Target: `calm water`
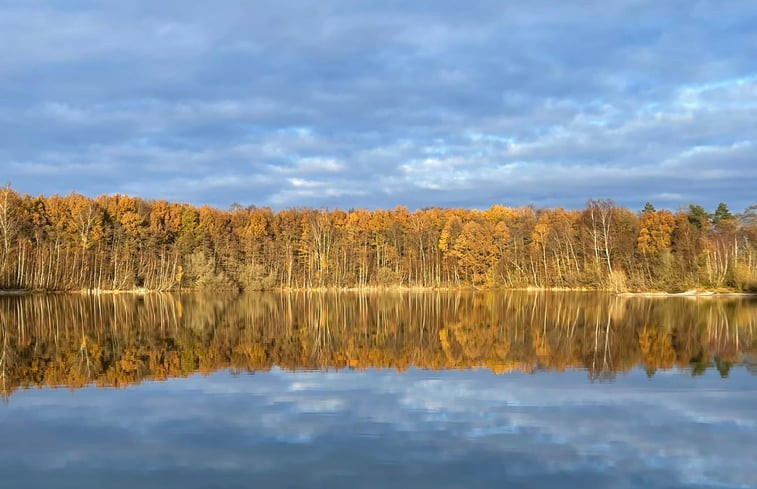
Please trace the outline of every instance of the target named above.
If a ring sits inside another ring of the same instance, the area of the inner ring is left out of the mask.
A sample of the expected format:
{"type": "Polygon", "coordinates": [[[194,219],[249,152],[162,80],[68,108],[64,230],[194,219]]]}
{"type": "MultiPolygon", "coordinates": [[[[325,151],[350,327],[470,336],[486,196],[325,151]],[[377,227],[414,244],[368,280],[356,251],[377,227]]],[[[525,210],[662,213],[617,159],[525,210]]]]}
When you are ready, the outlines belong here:
{"type": "Polygon", "coordinates": [[[0,406],[0,470],[3,487],[335,487],[513,487],[546,488],[757,487],[757,302],[751,299],[640,299],[597,294],[457,293],[410,294],[297,294],[101,296],[0,296],[0,382],[5,403],[0,406]]]}

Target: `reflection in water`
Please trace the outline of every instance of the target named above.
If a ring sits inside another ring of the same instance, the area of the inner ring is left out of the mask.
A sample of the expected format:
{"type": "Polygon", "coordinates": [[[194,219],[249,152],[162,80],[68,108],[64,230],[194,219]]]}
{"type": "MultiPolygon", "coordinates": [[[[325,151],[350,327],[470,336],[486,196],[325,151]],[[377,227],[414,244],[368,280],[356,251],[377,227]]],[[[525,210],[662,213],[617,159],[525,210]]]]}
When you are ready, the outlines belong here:
{"type": "Polygon", "coordinates": [[[55,488],[264,487],[373,488],[394,487],[433,488],[655,488],[754,487],[757,438],[755,368],[757,304],[745,298],[696,300],[623,298],[593,293],[456,293],[298,294],[96,296],[52,295],[0,296],[0,372],[5,403],[0,406],[0,469],[3,487],[55,488]],[[26,389],[22,387],[61,385],[78,389],[26,389]],[[129,390],[91,386],[119,386],[142,382],[129,390]],[[181,376],[162,383],[141,381],[181,376]],[[677,366],[682,372],[662,373],[677,366]]]}
{"type": "Polygon", "coordinates": [[[659,369],[687,368],[696,376],[712,365],[725,377],[734,364],[744,364],[754,372],[754,354],[757,350],[757,302],[748,298],[686,300],[681,298],[659,299],[623,298],[605,294],[579,293],[425,292],[394,294],[312,293],[290,294],[267,293],[221,296],[193,294],[110,295],[98,296],[58,295],[0,296],[0,374],[5,397],[19,387],[48,385],[78,387],[93,383],[105,386],[119,386],[147,379],[160,379],[228,368],[257,371],[277,366],[286,369],[396,368],[453,369],[483,367],[494,372],[585,369],[592,379],[610,379],[641,364],[649,376],[659,369]]]}
{"type": "Polygon", "coordinates": [[[675,373],[648,378],[637,369],[612,383],[590,384],[582,371],[497,375],[485,370],[409,370],[400,374],[390,370],[292,372],[275,369],[253,375],[231,375],[226,371],[161,382],[146,382],[128,389],[85,388],[72,391],[49,389],[20,391],[0,407],[0,422],[4,443],[0,444],[0,470],[3,487],[100,489],[163,488],[403,488],[500,488],[563,489],[750,488],[757,479],[754,462],[757,457],[757,393],[753,376],[736,367],[725,383],[714,369],[696,378],[675,373]]]}

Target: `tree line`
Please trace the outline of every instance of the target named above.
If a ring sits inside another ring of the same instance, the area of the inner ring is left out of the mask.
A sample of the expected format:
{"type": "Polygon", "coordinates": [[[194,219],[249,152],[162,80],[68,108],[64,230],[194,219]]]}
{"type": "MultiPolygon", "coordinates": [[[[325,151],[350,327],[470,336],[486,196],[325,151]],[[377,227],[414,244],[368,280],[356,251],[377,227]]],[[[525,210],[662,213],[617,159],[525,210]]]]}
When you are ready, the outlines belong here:
{"type": "Polygon", "coordinates": [[[511,208],[496,204],[485,210],[428,208],[412,211],[400,206],[390,210],[290,208],[278,211],[234,205],[228,210],[119,195],[105,195],[92,199],[78,194],[43,196],[21,195],[7,185],[0,189],[0,289],[53,290],[169,290],[195,288],[267,290],[271,289],[360,288],[393,286],[435,288],[460,287],[523,287],[585,288],[609,290],[681,290],[699,287],[757,291],[757,205],[734,215],[723,202],[711,213],[695,203],[676,212],[655,209],[650,203],[637,212],[616,205],[610,200],[590,200],[583,210],[539,209],[529,206],[511,208]]]}
{"type": "Polygon", "coordinates": [[[735,365],[757,374],[757,320],[754,301],[747,297],[699,301],[633,298],[587,293],[445,291],[389,293],[315,293],[301,292],[265,292],[254,295],[185,293],[181,294],[115,295],[33,294],[21,296],[0,296],[0,395],[8,396],[17,389],[38,386],[122,386],[148,379],[162,379],[230,368],[247,371],[265,371],[277,366],[286,369],[367,368],[486,369],[499,374],[516,371],[583,369],[591,379],[605,380],[640,366],[651,376],[657,371],[678,368],[697,376],[714,367],[725,378],[735,365]]]}

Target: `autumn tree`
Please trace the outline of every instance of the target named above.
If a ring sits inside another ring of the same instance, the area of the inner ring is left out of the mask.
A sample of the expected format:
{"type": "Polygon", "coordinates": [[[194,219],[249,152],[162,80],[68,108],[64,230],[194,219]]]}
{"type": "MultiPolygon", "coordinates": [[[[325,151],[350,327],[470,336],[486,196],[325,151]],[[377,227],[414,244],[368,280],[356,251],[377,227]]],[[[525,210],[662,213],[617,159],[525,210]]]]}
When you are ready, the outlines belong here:
{"type": "Polygon", "coordinates": [[[637,240],[637,249],[642,258],[642,262],[648,281],[653,284],[669,276],[672,265],[671,247],[673,232],[675,225],[675,218],[671,212],[666,210],[657,211],[651,210],[645,210],[641,215],[637,240]]]}
{"type": "Polygon", "coordinates": [[[389,210],[271,209],[236,206],[226,211],[204,206],[144,200],[123,195],[101,196],[93,199],[77,194],[32,197],[18,194],[6,185],[0,194],[0,287],[46,290],[127,289],[138,287],[154,290],[209,287],[218,289],[327,288],[390,286],[451,287],[583,287],[621,290],[625,287],[671,289],[699,286],[750,289],[757,283],[757,222],[753,209],[736,216],[723,203],[711,214],[696,204],[674,214],[647,204],[638,215],[607,200],[589,201],[585,209],[537,209],[532,206],[513,208],[497,205],[484,210],[427,208],[411,212],[402,206],[389,210]]]}
{"type": "Polygon", "coordinates": [[[2,238],[2,260],[0,263],[0,283],[2,283],[3,276],[6,273],[10,258],[11,250],[11,245],[15,239],[18,228],[18,221],[16,215],[16,211],[18,196],[11,188],[9,183],[0,189],[0,235],[2,238]]]}

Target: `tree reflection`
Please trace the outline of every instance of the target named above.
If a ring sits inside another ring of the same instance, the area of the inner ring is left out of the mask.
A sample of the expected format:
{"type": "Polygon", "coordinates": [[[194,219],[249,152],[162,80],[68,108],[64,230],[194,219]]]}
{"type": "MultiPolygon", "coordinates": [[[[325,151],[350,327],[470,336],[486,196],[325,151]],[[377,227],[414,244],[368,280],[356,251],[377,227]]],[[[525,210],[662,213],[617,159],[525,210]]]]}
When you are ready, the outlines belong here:
{"type": "Polygon", "coordinates": [[[733,365],[753,366],[757,343],[757,302],[748,298],[691,300],[626,298],[594,293],[456,292],[380,293],[312,293],[305,292],[231,295],[186,294],[112,295],[37,295],[0,297],[0,388],[6,397],[16,389],[34,386],[122,386],[148,379],[157,380],[228,368],[245,371],[267,370],[275,366],[287,369],[394,368],[401,371],[413,366],[428,369],[486,368],[494,372],[585,369],[591,379],[606,380],[641,365],[650,376],[661,369],[684,368],[696,376],[712,366],[725,378],[733,365]]]}

